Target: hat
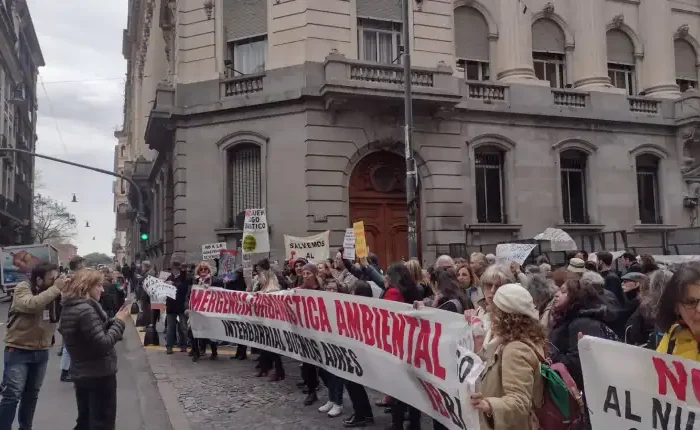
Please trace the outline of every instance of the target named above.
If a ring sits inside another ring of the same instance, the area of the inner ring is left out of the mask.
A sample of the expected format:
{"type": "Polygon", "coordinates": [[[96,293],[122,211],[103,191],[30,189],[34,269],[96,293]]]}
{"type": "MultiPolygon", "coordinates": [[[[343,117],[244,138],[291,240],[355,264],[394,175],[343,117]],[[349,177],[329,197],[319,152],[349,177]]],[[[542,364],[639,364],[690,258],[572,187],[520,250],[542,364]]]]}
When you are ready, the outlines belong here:
{"type": "Polygon", "coordinates": [[[571,258],[568,266],[567,268],[568,272],[581,273],[585,272],[585,263],[582,259],[578,258],[571,258]]]}
{"type": "Polygon", "coordinates": [[[295,259],[292,264],[295,265],[299,263],[301,263],[303,265],[307,265],[308,263],[309,262],[305,259],[300,257],[300,258],[295,259]]]}
{"type": "Polygon", "coordinates": [[[302,271],[309,271],[315,275],[317,275],[318,270],[317,265],[309,263],[308,263],[303,266],[302,271]]]}
{"type": "Polygon", "coordinates": [[[647,275],[644,274],[639,272],[629,272],[620,278],[622,279],[620,280],[625,281],[641,282],[648,279],[647,275]]]}
{"type": "Polygon", "coordinates": [[[493,299],[494,305],[503,312],[511,314],[518,314],[527,316],[539,322],[539,314],[535,306],[531,295],[525,288],[518,284],[505,284],[497,289],[493,299]]]}

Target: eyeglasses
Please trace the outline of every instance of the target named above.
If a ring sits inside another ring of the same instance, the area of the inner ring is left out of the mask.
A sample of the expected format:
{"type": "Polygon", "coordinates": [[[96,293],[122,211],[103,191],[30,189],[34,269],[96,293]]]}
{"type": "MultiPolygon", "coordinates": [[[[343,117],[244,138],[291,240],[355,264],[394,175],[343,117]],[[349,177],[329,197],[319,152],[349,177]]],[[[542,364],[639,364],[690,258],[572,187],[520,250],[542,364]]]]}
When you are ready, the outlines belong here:
{"type": "Polygon", "coordinates": [[[686,309],[691,310],[697,309],[697,308],[700,303],[700,298],[698,297],[684,297],[680,302],[686,309]]]}

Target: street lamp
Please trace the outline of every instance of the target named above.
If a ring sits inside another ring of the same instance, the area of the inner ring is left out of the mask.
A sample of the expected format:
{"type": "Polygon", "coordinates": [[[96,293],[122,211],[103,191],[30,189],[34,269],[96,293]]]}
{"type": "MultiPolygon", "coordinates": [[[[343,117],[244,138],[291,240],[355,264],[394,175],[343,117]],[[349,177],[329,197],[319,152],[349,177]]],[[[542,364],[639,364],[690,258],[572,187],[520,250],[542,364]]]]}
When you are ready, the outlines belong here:
{"type": "Polygon", "coordinates": [[[87,228],[91,227],[90,226],[88,221],[86,221],[85,226],[87,228]]]}
{"type": "Polygon", "coordinates": [[[70,202],[74,203],[77,203],[77,197],[75,193],[73,193],[72,196],[72,201],[70,202]]]}

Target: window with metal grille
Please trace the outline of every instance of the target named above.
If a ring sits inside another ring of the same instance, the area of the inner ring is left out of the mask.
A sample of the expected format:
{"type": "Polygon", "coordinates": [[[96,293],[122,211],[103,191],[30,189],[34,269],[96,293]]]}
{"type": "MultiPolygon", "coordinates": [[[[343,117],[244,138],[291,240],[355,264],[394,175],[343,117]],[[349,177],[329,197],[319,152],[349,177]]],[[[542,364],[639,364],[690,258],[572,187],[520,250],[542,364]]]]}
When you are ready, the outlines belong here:
{"type": "Polygon", "coordinates": [[[490,147],[478,148],[475,153],[475,174],[477,217],[478,223],[502,223],[506,222],[505,218],[504,201],[504,153],[496,148],[490,147]]]}
{"type": "Polygon", "coordinates": [[[659,170],[659,158],[651,154],[644,154],[636,157],[636,166],[637,188],[639,212],[640,221],[644,224],[662,224],[662,219],[660,209],[658,172],[659,170]]]}
{"type": "Polygon", "coordinates": [[[259,208],[263,206],[262,201],[262,181],[261,148],[253,144],[241,144],[228,151],[228,175],[230,207],[230,221],[231,227],[242,229],[244,213],[246,209],[259,208]]]}
{"type": "Polygon", "coordinates": [[[585,153],[577,150],[568,150],[562,152],[560,156],[561,188],[562,195],[563,217],[564,223],[579,224],[584,224],[588,223],[587,207],[586,180],[586,165],[587,157],[585,153]]]}

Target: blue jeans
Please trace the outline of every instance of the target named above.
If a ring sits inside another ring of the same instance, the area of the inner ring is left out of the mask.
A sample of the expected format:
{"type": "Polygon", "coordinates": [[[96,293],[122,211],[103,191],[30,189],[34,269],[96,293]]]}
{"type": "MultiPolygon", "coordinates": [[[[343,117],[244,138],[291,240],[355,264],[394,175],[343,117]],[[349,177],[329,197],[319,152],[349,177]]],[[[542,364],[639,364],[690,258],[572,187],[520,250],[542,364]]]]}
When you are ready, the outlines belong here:
{"type": "Polygon", "coordinates": [[[342,405],[343,401],[344,381],[343,379],[325,370],[321,370],[321,377],[328,390],[328,400],[338,405],[342,405]]]}
{"type": "Polygon", "coordinates": [[[184,349],[187,345],[187,323],[186,316],[183,312],[182,314],[167,314],[166,317],[167,326],[166,337],[166,348],[172,348],[176,342],[176,340],[179,340],[179,346],[184,349]]]}
{"type": "Polygon", "coordinates": [[[32,351],[6,347],[4,353],[4,368],[2,384],[0,388],[0,430],[11,430],[19,404],[18,422],[20,430],[31,430],[39,392],[44,379],[49,358],[49,350],[32,351]]]}

